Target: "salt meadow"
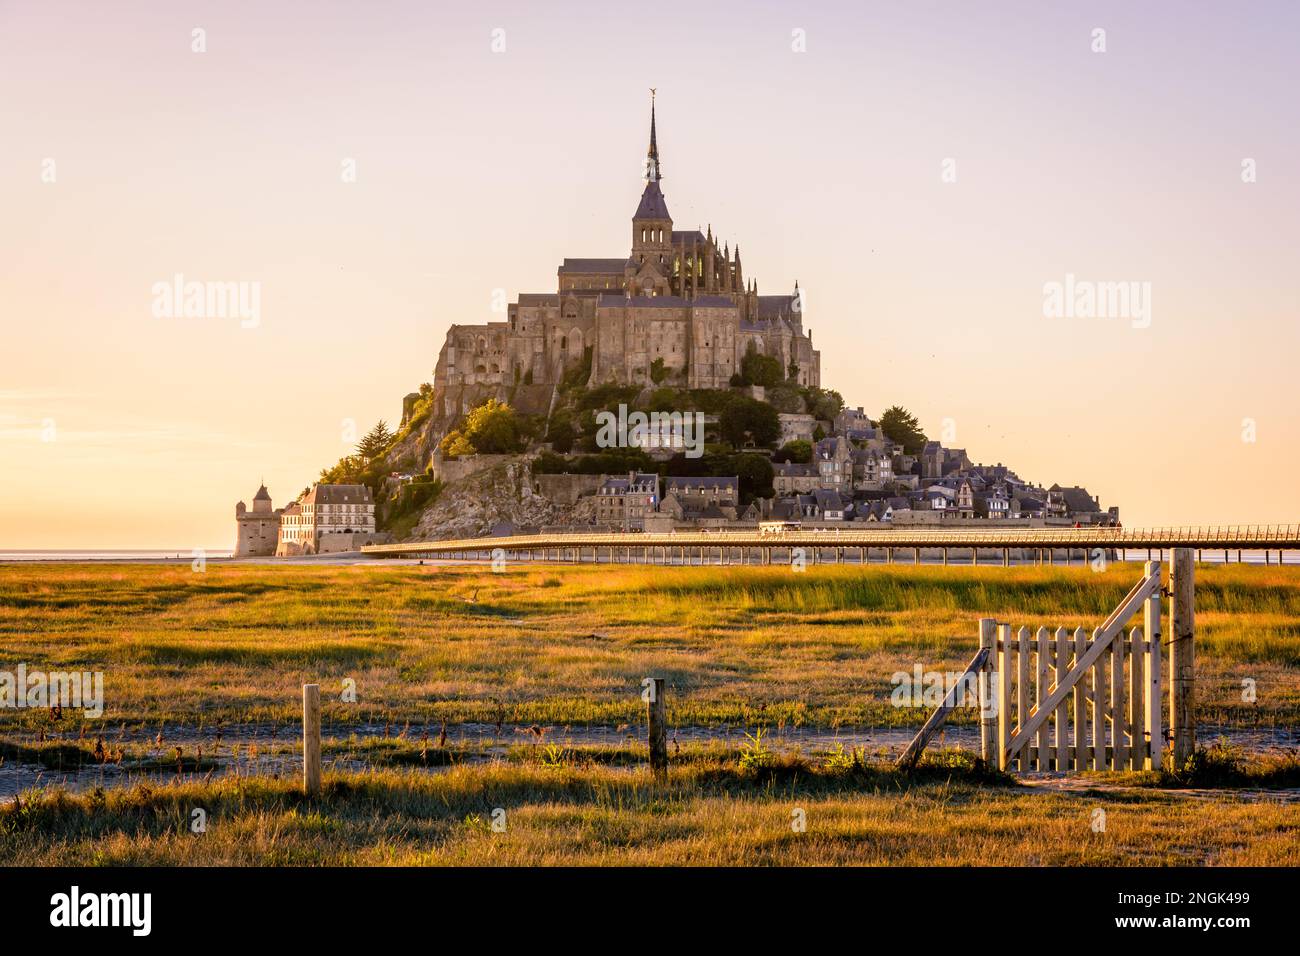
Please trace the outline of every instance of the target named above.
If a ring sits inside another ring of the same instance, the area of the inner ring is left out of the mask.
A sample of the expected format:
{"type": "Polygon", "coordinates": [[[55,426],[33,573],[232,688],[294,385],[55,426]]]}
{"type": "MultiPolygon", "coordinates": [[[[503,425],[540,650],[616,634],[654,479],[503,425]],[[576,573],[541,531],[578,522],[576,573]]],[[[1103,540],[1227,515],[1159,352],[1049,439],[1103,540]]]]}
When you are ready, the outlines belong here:
{"type": "Polygon", "coordinates": [[[975,758],[977,708],[961,708],[914,772],[894,769],[891,757],[932,710],[926,703],[974,653],[978,617],[1071,627],[1096,625],[1132,586],[1135,568],[852,566],[687,568],[508,564],[505,568],[376,562],[361,566],[210,564],[199,574],[186,563],[16,564],[0,577],[0,661],[26,660],[23,690],[38,662],[50,673],[101,669],[113,678],[104,716],[95,722],[27,707],[1,711],[0,865],[664,865],[843,864],[942,865],[1300,865],[1295,828],[1296,726],[1300,721],[1300,569],[1202,565],[1197,571],[1197,692],[1208,753],[1198,777],[1146,774],[1024,782],[986,771],[975,758]],[[321,684],[324,773],[320,799],[303,798],[300,775],[302,684],[321,684]],[[646,769],[644,676],[666,676],[671,771],[664,787],[646,769]],[[915,698],[919,661],[921,706],[892,699],[905,676],[915,698]],[[195,807],[207,815],[202,836],[191,825],[195,807]],[[1106,810],[1104,833],[1090,826],[1098,807],[1106,810]],[[1242,748],[1243,734],[1259,735],[1261,747],[1242,748]],[[1234,738],[1221,748],[1212,723],[1234,738]]]}

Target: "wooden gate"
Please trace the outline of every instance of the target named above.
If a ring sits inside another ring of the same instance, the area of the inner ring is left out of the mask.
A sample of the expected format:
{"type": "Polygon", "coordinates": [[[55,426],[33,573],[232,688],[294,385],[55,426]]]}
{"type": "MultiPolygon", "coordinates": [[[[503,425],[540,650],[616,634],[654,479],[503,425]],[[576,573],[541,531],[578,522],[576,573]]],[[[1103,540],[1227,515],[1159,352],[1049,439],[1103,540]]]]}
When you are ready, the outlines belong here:
{"type": "Polygon", "coordinates": [[[987,618],[980,621],[980,648],[989,650],[980,674],[981,744],[984,760],[1004,770],[1160,769],[1163,765],[1161,626],[1161,567],[1158,561],[1146,562],[1144,575],[1102,625],[1088,634],[1084,628],[1019,628],[987,618]],[[1144,624],[1125,633],[1125,625],[1141,610],[1144,624]]]}

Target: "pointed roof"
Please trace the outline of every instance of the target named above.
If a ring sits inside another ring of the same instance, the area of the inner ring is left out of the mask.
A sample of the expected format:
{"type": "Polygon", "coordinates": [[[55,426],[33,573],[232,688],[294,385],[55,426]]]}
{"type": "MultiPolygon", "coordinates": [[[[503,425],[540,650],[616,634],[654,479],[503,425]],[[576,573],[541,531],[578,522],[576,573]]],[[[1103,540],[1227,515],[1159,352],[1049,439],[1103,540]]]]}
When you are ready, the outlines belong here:
{"type": "Polygon", "coordinates": [[[662,177],[662,173],[657,144],[654,100],[656,91],[652,87],[652,105],[650,139],[647,155],[646,172],[648,182],[658,182],[662,177]]]}
{"type": "Polygon", "coordinates": [[[671,219],[659,183],[662,177],[657,142],[654,101],[654,90],[652,89],[652,109],[650,139],[646,163],[646,185],[633,219],[671,219]]]}
{"type": "Polygon", "coordinates": [[[262,500],[270,501],[271,499],[266,487],[263,483],[254,497],[253,501],[262,500]]]}
{"type": "Polygon", "coordinates": [[[634,216],[634,220],[647,219],[672,219],[657,181],[652,180],[647,183],[634,216]]]}

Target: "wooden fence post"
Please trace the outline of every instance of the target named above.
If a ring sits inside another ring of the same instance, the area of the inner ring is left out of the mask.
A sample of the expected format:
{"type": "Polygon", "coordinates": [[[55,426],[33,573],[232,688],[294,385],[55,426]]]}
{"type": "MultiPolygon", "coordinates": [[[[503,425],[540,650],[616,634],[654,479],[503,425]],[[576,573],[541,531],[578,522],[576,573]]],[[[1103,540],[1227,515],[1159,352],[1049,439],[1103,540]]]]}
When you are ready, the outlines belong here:
{"type": "Polygon", "coordinates": [[[1002,646],[996,657],[997,664],[998,742],[997,746],[998,768],[1005,771],[1010,767],[1006,751],[1014,729],[1014,715],[1012,707],[1012,676],[1015,672],[1012,654],[1012,628],[1009,623],[998,624],[997,637],[1002,646]]]}
{"type": "Polygon", "coordinates": [[[321,718],[319,684],[303,684],[303,780],[304,790],[307,795],[315,795],[319,793],[321,784],[321,718]]]}
{"type": "Polygon", "coordinates": [[[998,716],[993,702],[995,689],[992,685],[992,673],[996,667],[996,637],[997,621],[992,618],[981,618],[979,622],[979,648],[987,651],[985,664],[978,677],[979,701],[981,720],[981,756],[986,765],[991,768],[999,766],[1000,760],[995,751],[998,722],[998,716]]]}
{"type": "MultiPolygon", "coordinates": [[[[1163,704],[1161,662],[1161,648],[1162,634],[1161,621],[1162,599],[1158,588],[1145,603],[1144,628],[1149,647],[1149,657],[1147,670],[1149,684],[1146,697],[1145,734],[1149,744],[1149,759],[1146,765],[1147,769],[1162,770],[1165,745],[1163,737],[1161,714],[1163,704]]],[[[1146,564],[1144,572],[1160,581],[1161,567],[1159,562],[1153,561],[1146,564]]]]}
{"type": "Polygon", "coordinates": [[[645,691],[643,695],[647,702],[647,710],[649,757],[650,765],[656,780],[662,782],[666,780],[668,768],[668,756],[666,734],[665,701],[665,678],[646,678],[643,684],[645,691]]]}
{"type": "Polygon", "coordinates": [[[1174,549],[1170,580],[1171,603],[1170,626],[1170,716],[1173,745],[1174,770],[1181,770],[1195,750],[1195,733],[1194,570],[1192,549],[1174,549]]]}

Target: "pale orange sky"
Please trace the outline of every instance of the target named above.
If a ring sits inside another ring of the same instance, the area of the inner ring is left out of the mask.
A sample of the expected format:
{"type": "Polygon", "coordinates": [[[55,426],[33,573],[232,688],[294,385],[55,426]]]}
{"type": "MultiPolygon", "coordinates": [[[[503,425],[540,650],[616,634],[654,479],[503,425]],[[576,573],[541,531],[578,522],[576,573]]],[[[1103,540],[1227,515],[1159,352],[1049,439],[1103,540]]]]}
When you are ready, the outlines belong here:
{"type": "Polygon", "coordinates": [[[1132,525],[1298,521],[1289,493],[1300,457],[1296,404],[1300,170],[1296,51],[1300,14],[1290,3],[996,4],[931,3],[507,4],[167,2],[116,4],[0,0],[0,312],[4,331],[0,386],[0,548],[233,546],[233,505],[265,480],[278,507],[347,451],[341,422],[398,421],[402,396],[429,380],[448,324],[491,321],[491,292],[551,292],[562,257],[626,255],[647,136],[647,87],[657,86],[664,194],[679,229],[706,225],[742,250],[746,271],[766,294],[801,284],[825,383],[874,415],[893,402],[908,406],[936,438],[947,418],[975,461],[1009,463],[1027,480],[1083,484],[1132,525]],[[1121,319],[1045,318],[1042,286],[1071,273],[1083,280],[1150,282],[1151,327],[1121,319]],[[260,282],[262,320],[155,318],[151,287],[178,273],[195,280],[260,282]],[[206,53],[190,51],[194,28],[206,30],[206,53]],[[1258,181],[1242,183],[1242,160],[1254,159],[1258,181]],[[341,182],[343,160],[356,160],[356,183],[341,182]],[[1106,29],[1106,52],[1091,52],[1096,27],[1106,29]],[[504,29],[505,52],[491,52],[493,29],[504,29]],[[1241,440],[1245,418],[1255,420],[1256,442],[1241,440]],[[806,53],[792,51],[792,30],[806,35],[806,53]],[[940,178],[951,157],[957,181],[940,178]]]}

